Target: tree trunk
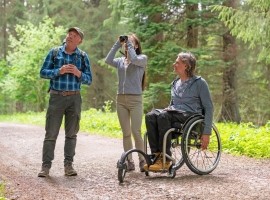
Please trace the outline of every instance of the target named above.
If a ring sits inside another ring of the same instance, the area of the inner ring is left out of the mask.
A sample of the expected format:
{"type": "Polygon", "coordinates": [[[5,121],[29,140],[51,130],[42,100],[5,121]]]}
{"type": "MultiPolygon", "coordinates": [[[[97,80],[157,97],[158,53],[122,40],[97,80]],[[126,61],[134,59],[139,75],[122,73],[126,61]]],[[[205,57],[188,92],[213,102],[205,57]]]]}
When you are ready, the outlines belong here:
{"type": "Polygon", "coordinates": [[[197,18],[196,13],[198,10],[198,4],[187,4],[186,13],[187,11],[187,47],[190,48],[197,48],[198,44],[198,27],[193,24],[192,20],[196,19],[197,18]]]}
{"type": "Polygon", "coordinates": [[[237,48],[235,40],[235,38],[227,31],[223,36],[223,50],[224,56],[223,58],[226,65],[223,72],[223,98],[221,114],[219,118],[219,121],[228,121],[240,123],[241,119],[239,111],[239,107],[237,99],[236,84],[236,80],[235,82],[236,76],[237,63],[236,59],[237,53],[237,48]]]}
{"type": "MultiPolygon", "coordinates": [[[[7,54],[7,43],[8,39],[7,32],[7,20],[6,15],[7,17],[6,8],[6,0],[4,0],[2,1],[2,5],[3,15],[2,13],[3,21],[2,27],[3,39],[3,47],[2,51],[3,59],[6,60],[7,54]]],[[[1,54],[0,56],[1,58],[1,54]]]]}
{"type": "MultiPolygon", "coordinates": [[[[228,121],[240,123],[241,119],[239,111],[238,99],[236,89],[236,79],[237,59],[236,61],[237,53],[237,47],[235,39],[230,33],[231,32],[227,31],[223,34],[223,59],[226,65],[223,72],[223,98],[221,114],[218,121],[228,121]]],[[[228,7],[236,8],[236,7],[238,0],[228,0],[224,2],[224,5],[228,7]]]]}

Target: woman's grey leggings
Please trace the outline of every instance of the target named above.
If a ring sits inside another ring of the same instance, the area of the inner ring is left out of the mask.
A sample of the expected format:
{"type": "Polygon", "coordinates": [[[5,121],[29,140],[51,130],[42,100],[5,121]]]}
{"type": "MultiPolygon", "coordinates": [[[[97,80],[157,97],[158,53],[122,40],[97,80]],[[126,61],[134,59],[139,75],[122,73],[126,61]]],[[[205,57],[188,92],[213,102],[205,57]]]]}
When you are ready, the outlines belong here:
{"type": "MultiPolygon", "coordinates": [[[[125,152],[133,148],[132,140],[131,135],[132,133],[135,143],[135,148],[144,151],[144,143],[141,134],[141,129],[143,112],[143,108],[142,95],[134,95],[122,94],[118,94],[117,97],[117,111],[118,117],[123,134],[123,144],[124,150],[125,152]]],[[[139,160],[143,160],[144,157],[140,154],[139,155],[139,160]]],[[[128,159],[132,159],[132,155],[130,153],[128,159]]]]}

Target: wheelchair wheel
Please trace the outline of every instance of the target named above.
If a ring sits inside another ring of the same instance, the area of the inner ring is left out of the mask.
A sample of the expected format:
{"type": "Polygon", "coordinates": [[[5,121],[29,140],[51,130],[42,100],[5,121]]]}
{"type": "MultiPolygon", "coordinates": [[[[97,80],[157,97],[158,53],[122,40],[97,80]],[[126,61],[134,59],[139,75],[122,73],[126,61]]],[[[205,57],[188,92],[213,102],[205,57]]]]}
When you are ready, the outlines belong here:
{"type": "Polygon", "coordinates": [[[212,133],[210,137],[210,142],[207,150],[201,151],[201,143],[200,139],[204,125],[204,119],[200,117],[196,117],[190,120],[185,127],[184,132],[182,139],[182,144],[181,148],[184,160],[189,169],[193,172],[199,175],[203,175],[211,173],[217,166],[219,162],[221,154],[221,141],[219,133],[214,124],[212,128],[212,133]]]}
{"type": "MultiPolygon", "coordinates": [[[[137,149],[130,149],[129,151],[122,153],[120,160],[119,159],[117,163],[118,173],[118,179],[120,183],[123,183],[127,170],[128,172],[127,165],[127,161],[129,154],[131,154],[135,152],[142,155],[144,158],[146,162],[149,165],[151,162],[150,158],[142,151],[137,149]]],[[[146,177],[147,176],[149,175],[148,172],[145,172],[146,177]]]]}
{"type": "Polygon", "coordinates": [[[168,177],[173,178],[171,179],[175,178],[176,174],[176,168],[171,165],[168,172],[168,177]]]}
{"type": "Polygon", "coordinates": [[[149,172],[147,171],[145,171],[145,176],[149,176],[149,172]]]}
{"type": "Polygon", "coordinates": [[[127,163],[127,157],[123,157],[122,155],[122,158],[118,161],[117,165],[118,169],[118,179],[120,183],[123,183],[127,170],[127,166],[126,161],[127,163]]]}
{"type": "Polygon", "coordinates": [[[171,147],[170,150],[172,154],[172,156],[175,160],[174,170],[178,170],[184,163],[184,160],[182,155],[181,146],[181,135],[180,135],[176,137],[172,137],[171,143],[171,147]]]}

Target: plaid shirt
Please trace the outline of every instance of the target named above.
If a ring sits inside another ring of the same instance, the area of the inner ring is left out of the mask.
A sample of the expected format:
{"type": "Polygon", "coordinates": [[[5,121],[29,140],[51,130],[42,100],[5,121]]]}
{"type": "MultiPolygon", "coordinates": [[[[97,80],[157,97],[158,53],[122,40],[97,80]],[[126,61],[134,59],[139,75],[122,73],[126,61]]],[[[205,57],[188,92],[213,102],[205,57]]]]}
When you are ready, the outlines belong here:
{"type": "Polygon", "coordinates": [[[80,49],[76,48],[75,52],[70,55],[65,53],[65,45],[59,47],[58,53],[54,57],[54,49],[51,49],[45,59],[42,67],[40,71],[40,78],[50,79],[50,89],[61,91],[77,91],[81,89],[81,84],[85,84],[90,85],[92,82],[92,78],[90,61],[88,56],[85,52],[83,57],[80,49]],[[72,74],[66,74],[60,75],[60,68],[65,64],[72,64],[76,66],[82,73],[80,78],[79,78],[72,74]]]}

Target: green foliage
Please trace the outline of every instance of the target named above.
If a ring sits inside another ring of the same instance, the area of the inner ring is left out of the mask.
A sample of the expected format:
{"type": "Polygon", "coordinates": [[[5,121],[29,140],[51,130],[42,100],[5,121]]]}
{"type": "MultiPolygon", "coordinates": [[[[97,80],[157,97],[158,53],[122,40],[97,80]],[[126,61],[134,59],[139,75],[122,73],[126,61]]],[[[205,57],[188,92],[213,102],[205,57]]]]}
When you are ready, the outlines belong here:
{"type": "Polygon", "coordinates": [[[160,83],[150,83],[149,86],[148,91],[147,89],[144,93],[144,105],[145,111],[146,113],[150,111],[151,109],[156,108],[164,108],[168,106],[170,101],[170,85],[167,84],[163,82],[158,82],[160,83]],[[160,105],[160,107],[156,107],[156,105],[160,105]]]}
{"type": "Polygon", "coordinates": [[[270,148],[269,144],[270,140],[270,121],[264,126],[260,127],[256,127],[251,123],[243,123],[239,125],[232,123],[218,123],[217,126],[222,138],[222,145],[223,151],[229,153],[239,155],[244,155],[252,157],[261,158],[270,158],[270,148]]]}
{"type": "Polygon", "coordinates": [[[248,51],[243,44],[239,42],[242,46],[238,58],[240,64],[238,68],[238,93],[240,105],[240,111],[243,121],[251,121],[259,125],[265,124],[270,117],[270,108],[268,104],[270,96],[269,90],[270,58],[270,39],[269,35],[270,29],[268,25],[270,21],[270,10],[269,12],[270,2],[266,0],[246,0],[241,7],[234,9],[225,6],[217,5],[212,7],[212,10],[219,12],[219,18],[230,30],[233,35],[240,39],[250,47],[248,51]]]}
{"type": "Polygon", "coordinates": [[[4,115],[0,115],[0,121],[12,122],[16,123],[17,122],[25,124],[38,125],[45,125],[45,119],[46,113],[44,112],[34,112],[28,111],[30,112],[20,113],[15,113],[11,115],[9,114],[4,115]]]}
{"type": "Polygon", "coordinates": [[[105,104],[103,107],[105,113],[108,113],[112,111],[112,105],[113,101],[109,100],[104,102],[105,104]]]}
{"type": "Polygon", "coordinates": [[[5,194],[5,184],[4,183],[0,181],[0,200],[6,200],[5,196],[4,198],[5,194]]]}
{"type": "Polygon", "coordinates": [[[48,81],[41,80],[39,76],[39,72],[44,59],[50,48],[51,48],[62,43],[60,38],[64,33],[64,29],[61,27],[54,27],[54,22],[48,18],[44,18],[44,20],[40,23],[38,27],[35,26],[29,22],[27,25],[17,25],[16,28],[17,37],[10,35],[10,46],[13,50],[8,53],[8,58],[9,65],[6,69],[8,72],[0,84],[3,94],[8,95],[13,100],[19,102],[27,102],[28,104],[32,104],[32,109],[39,111],[44,109],[45,105],[45,97],[48,86],[48,81]]]}
{"type": "MultiPolygon", "coordinates": [[[[4,78],[7,76],[8,72],[8,66],[6,61],[2,60],[0,60],[0,91],[3,91],[4,88],[3,83],[4,78]]],[[[0,113],[6,113],[10,104],[10,97],[0,92],[0,113]]]]}
{"type": "MultiPolygon", "coordinates": [[[[93,77],[93,82],[87,90],[87,95],[84,96],[86,101],[84,109],[88,109],[93,107],[98,109],[102,109],[103,103],[108,100],[114,100],[115,95],[117,86],[117,77],[115,69],[114,70],[106,64],[105,65],[104,59],[119,35],[127,32],[129,27],[124,26],[106,23],[105,22],[109,17],[111,13],[111,9],[108,7],[110,3],[106,0],[99,0],[101,1],[89,1],[84,8],[80,11],[83,19],[83,23],[78,17],[76,23],[83,28],[87,37],[82,44],[82,48],[88,52],[91,61],[93,77]],[[99,5],[95,5],[94,2],[95,2],[99,5]]],[[[72,15],[71,17],[75,19],[72,15]]]]}
{"type": "Polygon", "coordinates": [[[6,75],[7,75],[8,71],[7,65],[8,66],[6,61],[4,60],[0,60],[0,80],[1,82],[6,75]]]}
{"type": "Polygon", "coordinates": [[[81,131],[83,131],[96,134],[105,135],[110,137],[114,137],[119,138],[122,136],[121,130],[116,113],[106,112],[105,113],[100,110],[93,109],[89,109],[89,110],[82,112],[81,121],[80,128],[81,126],[81,131]]]}
{"type": "MultiPolygon", "coordinates": [[[[144,53],[148,56],[147,77],[147,89],[145,93],[145,111],[149,111],[153,107],[165,107],[169,102],[169,85],[174,78],[172,66],[178,52],[183,51],[190,51],[195,54],[198,62],[197,73],[206,79],[209,85],[215,106],[215,115],[219,114],[219,106],[223,103],[222,88],[222,80],[223,70],[226,66],[222,61],[223,42],[221,37],[224,33],[223,23],[219,22],[217,12],[211,12],[211,5],[222,5],[223,1],[215,0],[204,0],[200,1],[192,0],[179,1],[175,0],[121,0],[77,1],[69,0],[55,1],[35,0],[21,1],[9,0],[8,4],[0,9],[3,14],[0,23],[1,30],[6,29],[8,36],[12,35],[18,42],[7,47],[10,51],[8,63],[0,63],[0,113],[11,113],[16,111],[43,110],[47,103],[48,97],[46,93],[48,81],[39,78],[38,71],[44,57],[50,48],[61,43],[65,31],[61,29],[60,33],[50,34],[63,25],[65,30],[70,26],[78,26],[85,31],[85,39],[79,47],[89,53],[93,72],[93,84],[89,87],[82,87],[83,103],[83,110],[93,107],[101,109],[107,99],[115,101],[115,93],[117,83],[115,69],[109,68],[104,62],[104,58],[119,35],[125,33],[135,32],[141,40],[144,53]],[[187,30],[191,27],[198,30],[198,46],[192,49],[187,48],[187,30]],[[43,19],[46,15],[50,16],[54,22],[48,30],[42,29],[40,24],[45,24],[43,19]],[[28,38],[16,32],[17,25],[27,28],[29,34],[28,38]],[[200,9],[193,11],[187,8],[193,4],[198,5],[200,9]],[[12,52],[18,52],[19,56],[13,56],[12,52]],[[72,10],[73,15],[66,15],[72,10]],[[31,32],[41,29],[35,34],[31,32]],[[34,25],[29,27],[29,22],[34,25]],[[4,26],[7,21],[7,29],[4,26]],[[14,57],[16,63],[12,62],[14,57]]],[[[225,8],[224,13],[220,14],[231,26],[236,25],[232,29],[246,44],[237,40],[239,47],[237,74],[237,91],[239,99],[240,111],[243,122],[251,121],[257,124],[264,124],[270,117],[269,94],[269,77],[270,65],[266,61],[270,55],[268,50],[269,44],[269,0],[247,0],[241,2],[240,9],[232,10],[225,8]],[[250,45],[251,49],[246,47],[250,45]]],[[[3,32],[2,30],[0,40],[0,58],[5,50],[3,32]]]]}
{"type": "MultiPolygon", "coordinates": [[[[97,134],[116,138],[122,138],[122,132],[119,123],[117,115],[117,114],[118,113],[110,111],[113,109],[111,107],[112,101],[106,101],[104,106],[103,107],[104,111],[95,109],[90,109],[82,112],[81,117],[81,122],[80,127],[81,131],[85,131],[85,132],[97,134]]],[[[142,133],[144,133],[146,128],[142,128],[142,133]]]]}
{"type": "Polygon", "coordinates": [[[269,9],[270,5],[270,1],[263,0],[259,1],[255,0],[246,0],[246,6],[243,6],[238,9],[234,9],[224,6],[217,5],[213,7],[213,11],[219,11],[219,19],[221,19],[230,30],[232,34],[238,38],[242,39],[244,42],[248,42],[250,48],[255,48],[258,44],[262,46],[258,57],[258,61],[262,61],[266,63],[270,63],[270,54],[269,56],[270,48],[270,39],[269,35],[270,31],[269,25],[270,21],[270,11],[269,9]]]}

